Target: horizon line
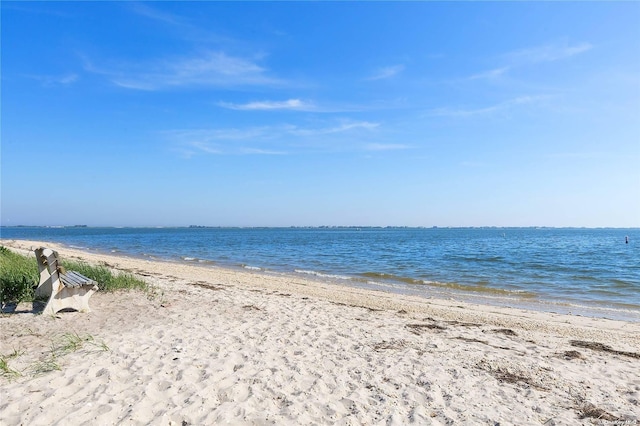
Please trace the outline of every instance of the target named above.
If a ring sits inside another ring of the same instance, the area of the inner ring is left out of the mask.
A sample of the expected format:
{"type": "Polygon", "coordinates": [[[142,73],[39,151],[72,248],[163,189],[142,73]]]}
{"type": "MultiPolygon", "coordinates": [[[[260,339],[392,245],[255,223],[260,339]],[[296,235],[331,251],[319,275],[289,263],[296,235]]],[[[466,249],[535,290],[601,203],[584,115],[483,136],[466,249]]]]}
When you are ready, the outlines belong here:
{"type": "Polygon", "coordinates": [[[459,225],[349,225],[282,225],[278,226],[260,225],[0,225],[0,228],[36,228],[59,229],[64,228],[93,229],[97,228],[120,229],[220,229],[324,229],[338,229],[342,228],[357,229],[379,229],[392,228],[415,229],[634,229],[639,230],[640,226],[565,226],[531,225],[516,226],[510,225],[469,225],[465,226],[459,225]]]}

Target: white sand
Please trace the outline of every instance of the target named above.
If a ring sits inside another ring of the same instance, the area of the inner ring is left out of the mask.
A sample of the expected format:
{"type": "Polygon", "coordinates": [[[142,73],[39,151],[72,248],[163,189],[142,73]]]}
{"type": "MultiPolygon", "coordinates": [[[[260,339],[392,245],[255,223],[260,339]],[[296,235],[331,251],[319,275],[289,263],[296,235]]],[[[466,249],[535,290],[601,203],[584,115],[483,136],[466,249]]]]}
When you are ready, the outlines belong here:
{"type": "MultiPolygon", "coordinates": [[[[79,258],[139,274],[155,287],[155,297],[139,292],[94,295],[90,302],[92,313],[59,313],[56,317],[33,314],[29,306],[20,306],[17,313],[0,315],[0,352],[19,376],[11,378],[6,374],[0,377],[0,425],[98,424],[153,425],[254,424],[512,424],[517,425],[640,424],[640,324],[475,305],[447,300],[425,299],[331,285],[300,278],[93,254],[49,244],[65,258],[79,258]],[[61,348],[71,335],[94,339],[78,348],[61,348]],[[618,353],[571,345],[575,341],[603,343],[618,353]],[[36,373],[56,366],[59,370],[36,373]]],[[[20,250],[40,243],[3,240],[2,244],[20,250]]]]}

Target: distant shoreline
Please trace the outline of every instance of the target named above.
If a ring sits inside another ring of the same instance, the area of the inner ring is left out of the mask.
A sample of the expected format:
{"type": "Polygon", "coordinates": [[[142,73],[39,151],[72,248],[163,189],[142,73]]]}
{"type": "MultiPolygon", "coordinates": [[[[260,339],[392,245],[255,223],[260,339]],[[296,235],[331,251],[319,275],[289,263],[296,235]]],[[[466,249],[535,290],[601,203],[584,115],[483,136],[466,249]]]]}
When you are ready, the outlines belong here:
{"type": "Polygon", "coordinates": [[[147,226],[129,226],[125,225],[121,226],[109,225],[1,225],[0,229],[5,228],[42,228],[46,229],[75,228],[106,229],[454,229],[458,229],[462,230],[471,229],[496,229],[515,230],[519,229],[580,230],[640,230],[640,227],[625,227],[605,226],[601,227],[567,226],[506,226],[493,225],[481,226],[405,226],[383,225],[378,226],[362,225],[324,225],[316,226],[312,225],[306,226],[224,226],[198,225],[169,225],[147,226]]]}

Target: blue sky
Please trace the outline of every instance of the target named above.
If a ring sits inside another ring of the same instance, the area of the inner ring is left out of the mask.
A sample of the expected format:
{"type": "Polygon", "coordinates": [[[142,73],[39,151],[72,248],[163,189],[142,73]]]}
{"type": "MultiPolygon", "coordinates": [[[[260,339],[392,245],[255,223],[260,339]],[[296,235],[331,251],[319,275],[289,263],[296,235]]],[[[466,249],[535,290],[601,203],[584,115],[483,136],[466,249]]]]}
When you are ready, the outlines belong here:
{"type": "Polygon", "coordinates": [[[171,226],[176,225],[253,226],[326,225],[495,226],[640,226],[640,2],[413,3],[271,2],[151,2],[2,2],[2,58],[1,225],[171,226]]]}

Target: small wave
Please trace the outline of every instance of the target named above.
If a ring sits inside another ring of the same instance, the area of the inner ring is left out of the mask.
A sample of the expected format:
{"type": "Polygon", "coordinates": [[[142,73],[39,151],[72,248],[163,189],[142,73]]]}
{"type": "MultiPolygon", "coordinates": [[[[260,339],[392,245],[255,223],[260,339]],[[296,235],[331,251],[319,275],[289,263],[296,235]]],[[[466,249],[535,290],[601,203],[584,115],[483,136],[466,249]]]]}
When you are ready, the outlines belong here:
{"type": "Polygon", "coordinates": [[[258,271],[262,270],[262,268],[248,265],[242,265],[243,268],[249,270],[253,270],[258,271]]]}
{"type": "Polygon", "coordinates": [[[345,280],[351,280],[351,277],[339,275],[331,274],[327,274],[311,270],[303,270],[295,269],[294,272],[302,274],[311,275],[323,278],[327,278],[345,280]]]}
{"type": "Polygon", "coordinates": [[[401,282],[409,284],[422,284],[425,282],[421,280],[408,277],[399,276],[391,274],[375,272],[366,272],[359,275],[368,278],[388,280],[401,282]]]}
{"type": "Polygon", "coordinates": [[[475,255],[467,255],[453,254],[447,256],[452,260],[472,263],[500,263],[505,261],[505,258],[502,256],[486,256],[486,257],[475,255]]]}
{"type": "Polygon", "coordinates": [[[432,286],[473,293],[481,293],[494,295],[513,296],[524,298],[538,298],[537,294],[525,290],[513,289],[506,289],[487,286],[455,283],[444,283],[440,282],[423,280],[423,284],[432,286]]]}
{"type": "Polygon", "coordinates": [[[381,273],[377,272],[367,272],[359,274],[365,277],[379,278],[383,278],[391,276],[390,274],[381,273]]]}
{"type": "Polygon", "coordinates": [[[380,279],[387,281],[394,281],[412,285],[425,286],[430,286],[460,291],[475,293],[481,293],[495,295],[505,295],[529,298],[536,298],[536,294],[523,290],[498,288],[489,286],[487,282],[476,284],[466,284],[434,281],[394,275],[385,273],[373,272],[366,272],[359,275],[369,278],[380,279]]]}
{"type": "Polygon", "coordinates": [[[394,290],[398,290],[399,287],[390,283],[386,283],[384,282],[367,280],[362,282],[368,286],[371,286],[377,288],[381,288],[394,290]]]}
{"type": "Polygon", "coordinates": [[[197,259],[193,257],[183,257],[181,258],[185,261],[196,261],[197,259]]]}
{"type": "Polygon", "coordinates": [[[611,279],[611,284],[614,288],[619,289],[636,289],[640,290],[640,286],[631,282],[619,279],[611,279]]]}
{"type": "Polygon", "coordinates": [[[591,301],[581,302],[566,302],[562,303],[554,302],[547,302],[551,305],[560,305],[570,310],[569,313],[579,313],[583,312],[590,316],[597,312],[596,317],[599,317],[613,319],[620,319],[626,321],[630,320],[635,322],[640,321],[640,305],[621,302],[616,302],[592,300],[591,301]]]}

